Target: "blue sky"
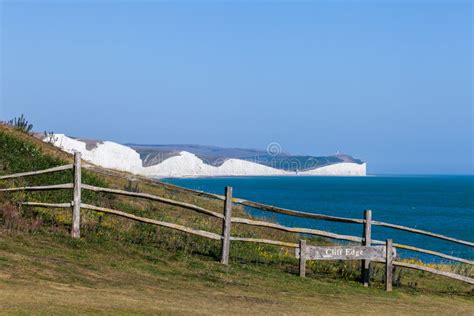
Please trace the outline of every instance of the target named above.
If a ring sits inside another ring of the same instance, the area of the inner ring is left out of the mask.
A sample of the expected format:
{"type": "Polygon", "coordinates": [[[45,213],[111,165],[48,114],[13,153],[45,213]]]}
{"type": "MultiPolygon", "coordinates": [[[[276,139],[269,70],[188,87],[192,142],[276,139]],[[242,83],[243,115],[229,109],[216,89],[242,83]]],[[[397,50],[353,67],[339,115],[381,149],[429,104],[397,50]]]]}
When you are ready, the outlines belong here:
{"type": "Polygon", "coordinates": [[[132,2],[57,1],[48,3],[1,1],[0,119],[5,120],[24,113],[39,131],[50,130],[74,136],[137,143],[191,143],[250,148],[265,148],[269,142],[279,142],[284,150],[297,154],[326,155],[340,151],[349,153],[368,162],[370,173],[433,173],[438,174],[473,173],[473,2],[433,1],[281,2],[132,2]]]}

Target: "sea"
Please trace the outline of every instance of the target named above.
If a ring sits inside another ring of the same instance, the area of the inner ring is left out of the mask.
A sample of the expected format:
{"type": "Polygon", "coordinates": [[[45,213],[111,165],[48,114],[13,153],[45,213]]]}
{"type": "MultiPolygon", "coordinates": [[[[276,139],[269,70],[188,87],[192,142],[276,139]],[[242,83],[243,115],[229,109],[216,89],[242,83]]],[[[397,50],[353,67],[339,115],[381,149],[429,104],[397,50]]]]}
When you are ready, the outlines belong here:
{"type": "MultiPolygon", "coordinates": [[[[235,197],[300,211],[354,218],[363,218],[364,209],[372,209],[372,219],[429,231],[464,240],[474,242],[474,175],[418,175],[396,176],[381,175],[360,177],[310,177],[302,176],[184,178],[164,179],[162,181],[189,188],[223,195],[225,186],[232,186],[235,197]]],[[[436,251],[468,259],[474,259],[474,249],[471,247],[408,232],[373,225],[373,239],[384,240],[391,238],[394,242],[436,251]]],[[[300,218],[246,208],[250,215],[271,219],[288,226],[314,228],[347,235],[361,236],[363,228],[361,224],[338,223],[319,220],[300,218]]],[[[442,258],[402,250],[398,253],[403,257],[417,258],[426,262],[446,262],[442,258]]]]}

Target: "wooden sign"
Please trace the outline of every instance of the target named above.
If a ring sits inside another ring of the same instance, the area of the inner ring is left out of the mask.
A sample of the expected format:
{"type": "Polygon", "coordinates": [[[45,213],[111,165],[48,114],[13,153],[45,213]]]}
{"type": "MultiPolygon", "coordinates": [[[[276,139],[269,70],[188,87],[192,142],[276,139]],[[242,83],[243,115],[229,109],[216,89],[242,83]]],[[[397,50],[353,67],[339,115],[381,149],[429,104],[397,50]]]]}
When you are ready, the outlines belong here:
{"type": "MultiPolygon", "coordinates": [[[[333,246],[329,247],[309,246],[305,246],[305,259],[308,260],[362,260],[385,261],[386,255],[386,246],[333,246]]],[[[300,248],[295,248],[295,254],[296,258],[300,258],[300,248]]],[[[395,248],[393,248],[393,257],[395,257],[395,248]]]]}
{"type": "MultiPolygon", "coordinates": [[[[386,268],[385,275],[386,291],[392,291],[392,282],[393,260],[396,256],[396,250],[393,246],[392,240],[388,239],[385,246],[333,246],[329,247],[311,246],[306,245],[306,240],[300,240],[299,248],[295,248],[295,255],[299,260],[299,271],[300,277],[305,277],[306,273],[306,260],[361,260],[385,262],[386,268]]],[[[368,269],[369,273],[367,276],[368,280],[370,277],[370,269],[368,269]]],[[[363,273],[362,278],[365,277],[363,273]]]]}

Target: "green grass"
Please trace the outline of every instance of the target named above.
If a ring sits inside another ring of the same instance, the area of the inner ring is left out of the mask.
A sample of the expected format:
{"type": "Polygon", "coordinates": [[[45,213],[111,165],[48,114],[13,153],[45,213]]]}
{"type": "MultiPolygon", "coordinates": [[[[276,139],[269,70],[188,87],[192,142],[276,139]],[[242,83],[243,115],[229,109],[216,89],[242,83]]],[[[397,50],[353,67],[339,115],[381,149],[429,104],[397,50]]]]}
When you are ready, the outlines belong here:
{"type": "Polygon", "coordinates": [[[322,274],[310,273],[307,279],[298,278],[296,271],[297,263],[289,261],[284,265],[276,266],[270,263],[232,262],[229,267],[223,266],[211,257],[180,251],[170,251],[158,245],[145,245],[119,240],[104,240],[91,236],[76,240],[69,238],[66,231],[42,229],[27,233],[18,230],[0,231],[0,306],[3,313],[15,313],[62,314],[66,313],[143,314],[163,313],[216,314],[228,313],[237,314],[262,314],[268,312],[275,314],[379,314],[383,312],[390,314],[445,314],[449,312],[465,316],[474,310],[474,299],[468,287],[458,283],[452,283],[456,288],[450,288],[440,278],[427,276],[419,278],[439,285],[436,289],[420,287],[416,289],[406,285],[399,286],[391,293],[386,293],[378,282],[366,289],[357,282],[322,274]]]}

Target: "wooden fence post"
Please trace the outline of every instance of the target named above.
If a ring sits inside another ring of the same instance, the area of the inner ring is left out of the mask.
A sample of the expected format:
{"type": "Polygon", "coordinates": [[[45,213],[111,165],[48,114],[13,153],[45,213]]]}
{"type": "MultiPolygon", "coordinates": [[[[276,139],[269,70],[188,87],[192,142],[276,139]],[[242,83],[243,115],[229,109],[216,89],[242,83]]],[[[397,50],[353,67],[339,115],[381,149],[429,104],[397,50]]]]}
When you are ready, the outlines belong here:
{"type": "Polygon", "coordinates": [[[74,238],[80,238],[80,215],[81,193],[81,152],[74,152],[74,166],[73,171],[74,175],[73,188],[73,192],[72,215],[72,223],[71,236],[74,238]]]}
{"type": "MultiPolygon", "coordinates": [[[[364,215],[365,221],[364,225],[364,229],[362,239],[363,246],[371,246],[371,231],[372,211],[370,210],[365,210],[364,215]]],[[[369,286],[370,276],[370,260],[362,260],[361,265],[361,276],[364,287],[368,287],[369,286]]]]}
{"type": "Polygon", "coordinates": [[[231,228],[232,204],[232,187],[228,186],[225,189],[224,215],[222,231],[221,257],[221,263],[223,264],[228,265],[229,261],[230,244],[231,228]]]}
{"type": "Polygon", "coordinates": [[[386,242],[386,271],[385,275],[386,291],[388,292],[392,291],[392,287],[393,277],[392,275],[393,271],[393,256],[392,258],[393,250],[393,244],[392,239],[387,239],[386,242]]]}
{"type": "Polygon", "coordinates": [[[299,245],[300,250],[299,273],[300,277],[304,278],[305,277],[306,265],[306,240],[300,240],[299,245]]]}

